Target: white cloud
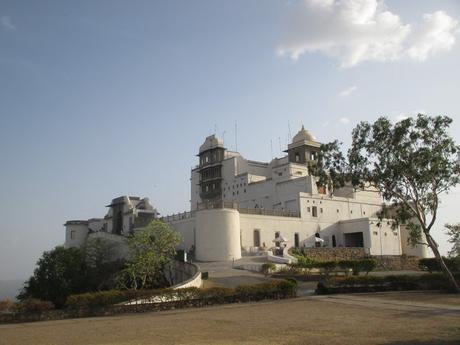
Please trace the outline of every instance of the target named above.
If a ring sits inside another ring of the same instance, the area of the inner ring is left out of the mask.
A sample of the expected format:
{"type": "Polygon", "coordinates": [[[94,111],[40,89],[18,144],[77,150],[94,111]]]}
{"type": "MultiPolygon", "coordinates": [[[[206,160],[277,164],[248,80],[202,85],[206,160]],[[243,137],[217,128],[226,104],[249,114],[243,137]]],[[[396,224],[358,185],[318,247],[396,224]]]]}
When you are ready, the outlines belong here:
{"type": "Polygon", "coordinates": [[[444,12],[440,11],[424,15],[422,24],[413,26],[409,24],[404,24],[398,15],[388,10],[383,1],[371,0],[304,0],[299,4],[289,7],[290,13],[286,36],[278,50],[278,54],[297,60],[302,55],[308,53],[319,52],[339,60],[342,67],[352,67],[364,61],[394,61],[406,56],[418,60],[423,60],[442,51],[450,50],[455,42],[455,33],[459,23],[444,12]]]}
{"type": "Polygon", "coordinates": [[[438,11],[431,14],[425,14],[423,17],[424,22],[420,26],[418,32],[414,35],[412,44],[408,51],[409,56],[415,60],[424,61],[429,57],[435,55],[440,52],[450,50],[455,43],[455,31],[458,26],[458,22],[442,11],[438,11]]]}
{"type": "Polygon", "coordinates": [[[349,87],[341,91],[339,94],[340,97],[346,97],[350,95],[352,93],[357,90],[357,87],[356,86],[352,86],[350,87],[349,87]]]}
{"type": "Polygon", "coordinates": [[[16,28],[12,23],[10,18],[7,16],[4,16],[0,17],[0,23],[1,27],[7,30],[15,30],[16,28]]]}
{"type": "Polygon", "coordinates": [[[346,124],[350,123],[350,119],[346,117],[342,117],[338,119],[339,123],[346,124]]]}

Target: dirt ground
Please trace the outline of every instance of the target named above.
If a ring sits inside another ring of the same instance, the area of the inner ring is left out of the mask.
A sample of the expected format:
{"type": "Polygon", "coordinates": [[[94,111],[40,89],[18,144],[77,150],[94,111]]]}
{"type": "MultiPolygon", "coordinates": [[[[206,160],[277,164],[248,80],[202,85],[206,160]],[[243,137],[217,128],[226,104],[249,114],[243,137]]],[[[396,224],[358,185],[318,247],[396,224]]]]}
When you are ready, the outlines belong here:
{"type": "Polygon", "coordinates": [[[378,344],[399,345],[460,344],[460,305],[458,296],[432,293],[386,293],[382,294],[369,294],[318,296],[276,301],[221,306],[205,308],[109,317],[79,319],[0,326],[0,345],[46,344],[73,345],[111,344],[118,345],[159,344],[311,344],[378,344]]]}

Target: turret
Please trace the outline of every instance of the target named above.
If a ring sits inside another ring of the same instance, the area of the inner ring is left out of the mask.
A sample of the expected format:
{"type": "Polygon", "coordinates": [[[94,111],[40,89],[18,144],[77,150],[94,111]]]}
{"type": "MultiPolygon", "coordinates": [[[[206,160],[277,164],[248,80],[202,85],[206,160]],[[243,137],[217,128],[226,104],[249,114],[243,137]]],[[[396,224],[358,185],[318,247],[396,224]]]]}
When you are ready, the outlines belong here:
{"type": "Polygon", "coordinates": [[[301,164],[306,164],[310,161],[316,160],[321,144],[317,142],[314,136],[304,128],[303,124],[301,129],[294,137],[291,144],[288,145],[288,149],[284,151],[288,153],[289,162],[301,164]]]}
{"type": "Polygon", "coordinates": [[[198,156],[199,158],[199,170],[200,178],[199,182],[200,188],[200,196],[203,201],[210,200],[220,200],[222,197],[222,162],[224,158],[226,149],[223,144],[223,140],[219,139],[214,135],[212,135],[207,137],[204,143],[200,147],[198,156]]]}

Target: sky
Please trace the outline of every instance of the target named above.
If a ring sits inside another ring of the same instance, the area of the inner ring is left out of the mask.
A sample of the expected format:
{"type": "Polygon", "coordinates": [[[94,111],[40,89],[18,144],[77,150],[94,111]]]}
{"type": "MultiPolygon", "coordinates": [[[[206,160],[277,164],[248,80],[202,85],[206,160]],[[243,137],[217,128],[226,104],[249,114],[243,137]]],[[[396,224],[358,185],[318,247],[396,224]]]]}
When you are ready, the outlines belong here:
{"type": "MultiPolygon", "coordinates": [[[[318,0],[146,1],[137,0],[49,1],[1,0],[0,8],[0,279],[25,279],[32,273],[36,261],[44,251],[64,242],[64,224],[66,220],[105,216],[110,199],[122,195],[147,196],[163,215],[188,210],[190,197],[190,168],[197,164],[196,154],[205,137],[213,133],[224,138],[227,149],[236,149],[249,159],[268,161],[286,148],[288,140],[304,125],[321,143],[337,139],[349,145],[351,130],[360,121],[372,121],[383,115],[396,120],[422,112],[431,115],[447,115],[454,119],[450,133],[460,144],[460,44],[460,2],[443,0],[431,1],[318,0]]],[[[434,234],[445,254],[449,247],[443,231],[444,222],[459,222],[460,187],[444,197],[434,234]]]]}

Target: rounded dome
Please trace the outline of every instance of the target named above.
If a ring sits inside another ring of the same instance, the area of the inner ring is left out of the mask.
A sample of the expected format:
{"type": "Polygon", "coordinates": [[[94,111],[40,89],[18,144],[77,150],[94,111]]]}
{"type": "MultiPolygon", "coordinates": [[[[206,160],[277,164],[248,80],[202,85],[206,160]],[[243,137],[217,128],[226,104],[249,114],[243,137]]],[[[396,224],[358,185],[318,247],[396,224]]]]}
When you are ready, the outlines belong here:
{"type": "Polygon", "coordinates": [[[316,141],[316,139],[311,133],[306,130],[305,129],[303,125],[300,131],[294,136],[292,141],[293,143],[298,142],[305,141],[316,141]]]}
{"type": "Polygon", "coordinates": [[[223,140],[222,140],[213,135],[206,137],[205,141],[200,147],[199,151],[200,153],[208,150],[213,148],[220,147],[224,147],[223,144],[223,140]]]}

